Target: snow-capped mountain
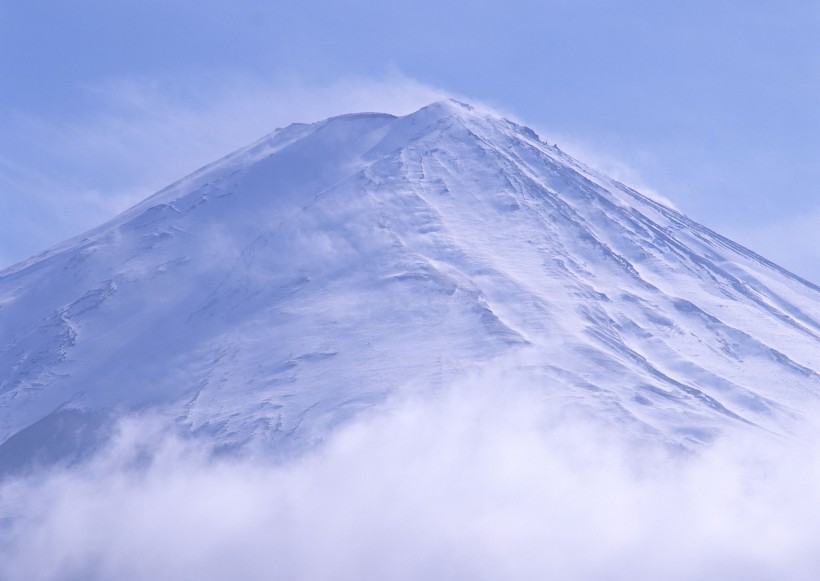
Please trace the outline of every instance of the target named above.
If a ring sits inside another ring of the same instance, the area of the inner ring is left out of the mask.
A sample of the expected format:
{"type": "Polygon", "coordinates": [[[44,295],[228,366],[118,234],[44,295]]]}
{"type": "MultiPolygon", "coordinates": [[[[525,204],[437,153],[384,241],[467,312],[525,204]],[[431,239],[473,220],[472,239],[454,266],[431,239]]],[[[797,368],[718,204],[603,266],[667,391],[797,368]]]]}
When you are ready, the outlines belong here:
{"type": "Polygon", "coordinates": [[[555,404],[581,408],[634,435],[694,446],[735,425],[785,434],[803,407],[815,404],[820,388],[820,289],[654,200],[583,165],[522,126],[454,101],[434,103],[411,115],[355,114],[286,127],[166,188],[110,222],[0,273],[0,465],[9,469],[38,458],[46,462],[94,446],[114,414],[150,409],[169,416],[182,428],[231,447],[255,438],[275,446],[320,439],[335,425],[392,394],[438,386],[482,366],[501,361],[524,369],[555,404]]]}

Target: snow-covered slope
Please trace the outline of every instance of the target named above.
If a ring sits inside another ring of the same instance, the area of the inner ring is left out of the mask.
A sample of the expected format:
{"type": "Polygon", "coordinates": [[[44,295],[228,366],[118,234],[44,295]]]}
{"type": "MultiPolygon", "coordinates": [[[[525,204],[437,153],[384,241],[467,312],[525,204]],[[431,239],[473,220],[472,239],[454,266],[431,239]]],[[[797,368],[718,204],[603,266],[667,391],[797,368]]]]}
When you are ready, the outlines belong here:
{"type": "Polygon", "coordinates": [[[531,130],[453,101],[432,104],[411,115],[355,114],[284,128],[166,188],[107,224],[0,273],[0,464],[10,468],[38,457],[46,461],[95,445],[112,414],[149,408],[170,415],[181,427],[231,447],[254,437],[276,444],[319,440],[334,425],[393,393],[439,385],[477,367],[498,362],[521,367],[556,405],[578,406],[632,434],[688,445],[705,442],[734,425],[785,433],[804,406],[814,405],[820,390],[820,290],[674,210],[596,172],[540,140],[531,130]]]}

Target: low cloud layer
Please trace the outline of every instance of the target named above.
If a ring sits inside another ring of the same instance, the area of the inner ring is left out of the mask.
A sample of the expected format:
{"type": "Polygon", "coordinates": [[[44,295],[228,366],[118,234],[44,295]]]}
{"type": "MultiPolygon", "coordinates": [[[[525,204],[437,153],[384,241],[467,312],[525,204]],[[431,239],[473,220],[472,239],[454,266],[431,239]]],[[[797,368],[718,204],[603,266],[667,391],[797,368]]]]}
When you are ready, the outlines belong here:
{"type": "Polygon", "coordinates": [[[146,418],[125,420],[112,447],[89,464],[64,472],[6,483],[0,492],[6,522],[0,533],[0,578],[37,580],[344,579],[670,579],[815,579],[820,568],[815,539],[820,538],[820,459],[809,447],[775,441],[769,437],[736,434],[696,456],[671,452],[650,443],[638,443],[554,406],[541,390],[486,378],[385,406],[337,432],[324,445],[296,459],[274,464],[258,452],[239,458],[214,460],[197,445],[170,436],[160,423],[146,418]]]}

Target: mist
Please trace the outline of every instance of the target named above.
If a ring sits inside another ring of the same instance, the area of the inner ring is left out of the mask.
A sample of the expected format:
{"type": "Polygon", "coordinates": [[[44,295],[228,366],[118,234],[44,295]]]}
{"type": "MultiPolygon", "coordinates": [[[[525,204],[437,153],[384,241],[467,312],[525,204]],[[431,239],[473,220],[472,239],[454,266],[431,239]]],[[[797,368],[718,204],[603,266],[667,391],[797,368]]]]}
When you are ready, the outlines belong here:
{"type": "Polygon", "coordinates": [[[377,77],[348,76],[317,85],[297,78],[263,78],[253,75],[215,72],[207,75],[121,76],[104,79],[83,87],[86,103],[81,113],[54,118],[32,115],[15,118],[14,131],[7,136],[7,144],[0,144],[0,218],[13,216],[15,220],[6,220],[0,233],[0,269],[99,224],[191,172],[265,136],[276,129],[297,122],[315,122],[334,115],[368,111],[407,114],[431,102],[450,96],[449,92],[428,85],[397,72],[377,77]]]}
{"type": "Polygon", "coordinates": [[[334,432],[324,443],[294,458],[274,461],[264,451],[249,449],[239,456],[215,457],[204,443],[180,437],[163,420],[148,416],[124,418],[112,443],[90,462],[65,470],[30,475],[1,485],[0,578],[36,580],[155,579],[175,580],[260,579],[318,580],[333,579],[815,579],[820,568],[816,544],[820,531],[820,457],[805,438],[798,443],[751,431],[728,433],[714,445],[691,454],[633,437],[558,403],[548,392],[512,374],[496,373],[388,402],[334,432]]]}

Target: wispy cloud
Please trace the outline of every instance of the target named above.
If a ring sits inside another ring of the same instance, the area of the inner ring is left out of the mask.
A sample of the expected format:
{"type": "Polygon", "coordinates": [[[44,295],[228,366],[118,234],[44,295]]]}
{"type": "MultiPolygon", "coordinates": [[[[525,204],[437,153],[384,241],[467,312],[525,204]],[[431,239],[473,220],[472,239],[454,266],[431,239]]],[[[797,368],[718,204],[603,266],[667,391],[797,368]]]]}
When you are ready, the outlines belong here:
{"type": "Polygon", "coordinates": [[[729,233],[734,239],[782,266],[816,284],[820,284],[820,263],[818,259],[818,248],[820,248],[820,205],[813,210],[788,217],[779,221],[752,226],[736,227],[729,233]]]}
{"type": "Polygon", "coordinates": [[[147,420],[128,421],[111,449],[91,464],[39,480],[31,479],[5,485],[0,494],[16,516],[1,534],[0,576],[11,579],[264,579],[629,579],[813,579],[819,564],[815,542],[820,530],[820,460],[811,449],[777,443],[766,438],[736,435],[697,456],[681,456],[646,442],[636,442],[554,405],[543,388],[507,372],[482,376],[439,392],[395,403],[339,431],[325,445],[306,455],[275,466],[256,453],[242,459],[212,460],[199,446],[171,438],[161,425],[147,420]],[[146,464],[145,449],[154,448],[153,460],[146,464]]]}
{"type": "Polygon", "coordinates": [[[0,234],[0,247],[9,255],[27,251],[26,255],[93,226],[192,171],[289,123],[317,121],[329,116],[358,111],[379,111],[403,115],[448,94],[397,73],[377,78],[349,78],[325,84],[315,84],[295,79],[268,80],[248,75],[202,75],[185,79],[113,78],[86,87],[86,110],[57,120],[18,113],[6,150],[0,152],[0,183],[4,184],[0,202],[6,234],[0,234]],[[27,223],[44,225],[43,230],[22,226],[27,223]]]}
{"type": "MultiPolygon", "coordinates": [[[[616,155],[590,142],[547,129],[543,131],[544,135],[561,149],[593,169],[636,190],[645,195],[673,208],[678,209],[677,205],[670,199],[649,183],[640,171],[616,155]]],[[[651,155],[646,152],[641,154],[646,165],[652,165],[651,155]]]]}

